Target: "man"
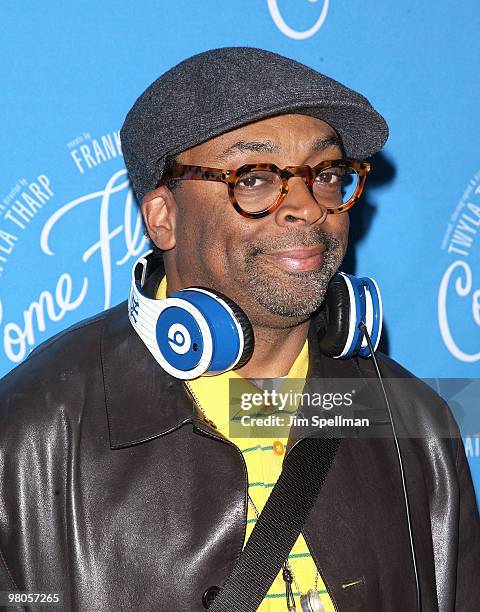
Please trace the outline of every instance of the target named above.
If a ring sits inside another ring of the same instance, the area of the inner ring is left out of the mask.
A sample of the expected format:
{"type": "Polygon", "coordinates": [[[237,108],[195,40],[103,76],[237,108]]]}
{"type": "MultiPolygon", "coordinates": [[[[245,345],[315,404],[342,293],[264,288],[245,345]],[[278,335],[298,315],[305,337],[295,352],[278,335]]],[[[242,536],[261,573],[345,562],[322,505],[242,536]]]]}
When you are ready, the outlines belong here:
{"type": "MultiPolygon", "coordinates": [[[[125,159],[154,249],[142,291],[151,299],[162,299],[191,285],[212,288],[239,304],[254,328],[253,356],[236,371],[183,382],[162,369],[129,323],[126,302],[77,325],[42,345],[1,383],[0,438],[0,590],[62,592],[64,610],[202,610],[211,605],[232,570],[278,475],[291,440],[253,441],[252,447],[228,434],[228,378],[370,379],[376,375],[371,359],[333,359],[321,353],[317,326],[329,283],[346,253],[349,208],[361,191],[362,160],[381,149],[387,137],[386,123],[363,96],[292,60],[259,49],[235,48],[210,51],[188,59],[160,77],[135,103],[121,131],[125,159]],[[348,199],[337,184],[345,176],[356,182],[348,199]]],[[[285,566],[287,574],[276,577],[259,610],[280,610],[301,608],[322,610],[414,610],[417,594],[401,480],[392,438],[341,441],[326,481],[285,566]]],[[[418,382],[414,398],[395,398],[399,417],[415,420],[418,436],[400,440],[406,476],[422,610],[476,611],[480,594],[474,575],[480,564],[480,542],[478,518],[470,475],[458,431],[449,411],[433,392],[418,382]]],[[[383,377],[404,378],[411,376],[387,357],[378,355],[383,377]]]]}

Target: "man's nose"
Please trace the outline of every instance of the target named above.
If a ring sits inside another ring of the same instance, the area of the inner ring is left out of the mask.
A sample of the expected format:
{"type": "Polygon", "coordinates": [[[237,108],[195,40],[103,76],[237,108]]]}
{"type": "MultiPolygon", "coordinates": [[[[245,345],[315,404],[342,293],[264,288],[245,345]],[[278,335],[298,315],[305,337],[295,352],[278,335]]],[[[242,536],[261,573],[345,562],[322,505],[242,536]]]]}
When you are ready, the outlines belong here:
{"type": "Polygon", "coordinates": [[[289,188],[288,193],[276,212],[276,221],[281,225],[289,225],[293,224],[300,225],[312,225],[324,222],[329,212],[321,203],[317,202],[303,179],[299,177],[293,177],[289,179],[289,188]]]}

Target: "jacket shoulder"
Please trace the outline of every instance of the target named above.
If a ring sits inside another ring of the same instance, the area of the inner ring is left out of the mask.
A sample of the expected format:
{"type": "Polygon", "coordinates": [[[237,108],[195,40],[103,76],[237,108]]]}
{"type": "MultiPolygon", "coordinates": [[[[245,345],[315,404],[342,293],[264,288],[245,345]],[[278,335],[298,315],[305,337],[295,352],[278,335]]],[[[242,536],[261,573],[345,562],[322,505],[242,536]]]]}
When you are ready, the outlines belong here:
{"type": "MultiPolygon", "coordinates": [[[[379,351],[378,350],[375,354],[381,370],[382,375],[391,378],[405,378],[414,379],[420,381],[420,379],[413,373],[389,356],[379,351]]],[[[359,359],[360,364],[367,368],[370,363],[370,369],[374,372],[374,364],[372,358],[364,359],[359,359]]]]}
{"type": "MultiPolygon", "coordinates": [[[[447,402],[430,384],[419,378],[392,358],[380,352],[375,352],[381,375],[384,382],[387,395],[392,398],[400,414],[406,420],[406,429],[409,429],[414,437],[425,437],[450,438],[461,439],[459,427],[447,402]]],[[[358,365],[363,375],[367,377],[377,377],[373,359],[358,359],[358,365]]]]}
{"type": "Polygon", "coordinates": [[[76,419],[85,405],[85,395],[103,391],[101,347],[102,332],[108,318],[114,316],[123,307],[126,312],[125,302],[115,307],[78,322],[47,340],[34,349],[26,359],[0,380],[0,430],[20,426],[23,421],[44,426],[48,421],[57,419],[59,412],[76,419]]]}
{"type": "Polygon", "coordinates": [[[104,324],[106,313],[99,313],[77,323],[49,338],[33,349],[27,358],[8,373],[0,381],[0,393],[2,397],[5,392],[12,391],[16,389],[38,387],[38,384],[46,381],[50,382],[58,376],[61,380],[65,371],[76,364],[83,353],[88,352],[92,358],[92,350],[101,333],[102,328],[104,324]]]}

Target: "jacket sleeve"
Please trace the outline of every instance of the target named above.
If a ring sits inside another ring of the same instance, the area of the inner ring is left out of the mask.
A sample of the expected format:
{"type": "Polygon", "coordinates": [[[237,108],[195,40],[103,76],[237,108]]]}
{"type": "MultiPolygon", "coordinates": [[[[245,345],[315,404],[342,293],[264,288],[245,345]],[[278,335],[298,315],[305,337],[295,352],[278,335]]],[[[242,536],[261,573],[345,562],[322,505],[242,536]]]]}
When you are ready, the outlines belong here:
{"type": "Polygon", "coordinates": [[[0,551],[0,591],[17,590],[17,587],[12,577],[1,550],[0,551]]]}
{"type": "MultiPolygon", "coordinates": [[[[6,508],[3,497],[3,492],[5,488],[2,483],[8,484],[8,476],[3,468],[5,463],[4,450],[7,445],[6,441],[7,429],[3,420],[2,401],[0,401],[0,478],[2,482],[0,482],[0,591],[16,591],[21,590],[20,586],[16,582],[12,574],[13,568],[7,559],[7,552],[12,553],[8,549],[7,551],[5,542],[9,540],[7,531],[10,531],[10,517],[6,508]]],[[[19,605],[17,606],[8,606],[9,612],[24,612],[25,608],[19,605]]],[[[1,395],[1,384],[0,386],[0,397],[1,395]]]]}
{"type": "Polygon", "coordinates": [[[68,455],[68,441],[69,421],[63,405],[57,400],[52,381],[34,360],[28,360],[0,380],[0,590],[18,590],[57,589],[65,567],[63,536],[65,532],[64,523],[66,459],[68,455]]]}
{"type": "Polygon", "coordinates": [[[456,463],[459,487],[459,521],[458,544],[458,555],[455,610],[463,612],[474,612],[480,608],[480,582],[479,578],[480,568],[480,523],[477,505],[469,467],[461,438],[459,438],[458,442],[456,463]]]}
{"type": "MultiPolygon", "coordinates": [[[[0,552],[0,591],[12,591],[19,590],[17,586],[14,582],[1,551],[0,552]]],[[[25,608],[21,606],[9,606],[8,609],[9,612],[24,612],[25,608]]]]}

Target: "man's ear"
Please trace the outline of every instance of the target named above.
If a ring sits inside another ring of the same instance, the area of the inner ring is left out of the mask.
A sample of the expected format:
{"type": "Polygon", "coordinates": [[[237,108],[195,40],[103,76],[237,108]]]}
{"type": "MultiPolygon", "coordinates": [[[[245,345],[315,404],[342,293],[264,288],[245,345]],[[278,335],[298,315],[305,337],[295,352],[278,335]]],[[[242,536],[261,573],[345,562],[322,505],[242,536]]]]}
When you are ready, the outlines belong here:
{"type": "Polygon", "coordinates": [[[175,200],[171,191],[166,186],[163,185],[149,192],[144,196],[141,209],[147,231],[151,239],[158,248],[162,250],[168,250],[174,247],[176,243],[175,234],[177,207],[175,200]]]}

